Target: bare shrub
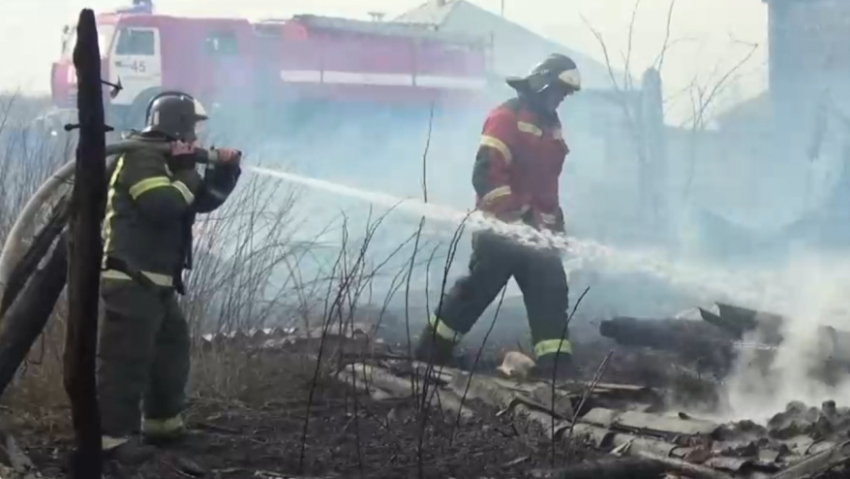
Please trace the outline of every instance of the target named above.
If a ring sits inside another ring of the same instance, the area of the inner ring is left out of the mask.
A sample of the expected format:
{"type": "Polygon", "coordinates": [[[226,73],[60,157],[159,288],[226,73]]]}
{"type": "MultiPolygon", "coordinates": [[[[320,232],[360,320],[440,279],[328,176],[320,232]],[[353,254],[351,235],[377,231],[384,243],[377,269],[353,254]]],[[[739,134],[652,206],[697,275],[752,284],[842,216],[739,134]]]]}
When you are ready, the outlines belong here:
{"type": "MultiPolygon", "coordinates": [[[[369,215],[364,226],[353,227],[349,217],[341,214],[341,222],[327,225],[322,235],[338,238],[331,247],[303,237],[303,218],[299,218],[298,194],[280,181],[245,172],[233,196],[217,211],[197,218],[192,269],[186,278],[187,295],[179,298],[193,337],[193,366],[189,389],[197,401],[269,400],[269,394],[280,394],[280,387],[291,388],[293,398],[309,404],[303,432],[305,444],[308,439],[310,406],[318,402],[331,370],[338,368],[351,354],[368,354],[369,348],[350,350],[346,341],[355,323],[366,318],[377,328],[383,321],[388,304],[399,291],[404,291],[405,321],[409,345],[412,324],[421,324],[430,309],[427,296],[425,310],[411,314],[410,304],[422,303],[420,298],[412,298],[412,279],[424,276],[426,297],[430,267],[443,269],[440,291],[445,288],[454,248],[450,245],[447,264],[441,265],[440,238],[424,238],[422,221],[407,232],[404,220],[384,229],[389,212],[378,216],[369,215]],[[314,344],[302,352],[276,352],[246,345],[237,341],[220,343],[203,341],[205,334],[249,333],[271,327],[294,327],[313,334],[314,344]]],[[[42,338],[35,345],[5,401],[18,418],[45,431],[67,430],[70,424],[62,377],[62,345],[64,341],[65,302],[61,300],[42,338]]],[[[27,127],[0,130],[0,151],[6,151],[0,161],[0,205],[9,205],[0,212],[0,234],[5,234],[27,198],[54,168],[71,157],[73,143],[48,135],[27,136],[27,127]]],[[[359,406],[356,394],[350,396],[356,419],[359,406]]],[[[423,428],[429,417],[422,415],[423,428]]],[[[431,394],[426,386],[422,396],[431,394]]],[[[460,236],[451,239],[455,245],[460,236]]]]}
{"type": "MultiPolygon", "coordinates": [[[[13,94],[0,94],[0,241],[5,241],[11,227],[27,200],[48,176],[71,157],[74,147],[73,135],[55,134],[36,120],[38,113],[44,109],[45,100],[13,94]]],[[[41,339],[34,345],[27,359],[18,373],[19,377],[3,401],[13,409],[12,418],[17,421],[25,421],[51,431],[68,423],[68,412],[64,407],[67,403],[62,382],[62,350],[64,342],[64,320],[65,302],[60,301],[41,339]]],[[[43,220],[47,218],[50,208],[44,208],[43,220]]]]}

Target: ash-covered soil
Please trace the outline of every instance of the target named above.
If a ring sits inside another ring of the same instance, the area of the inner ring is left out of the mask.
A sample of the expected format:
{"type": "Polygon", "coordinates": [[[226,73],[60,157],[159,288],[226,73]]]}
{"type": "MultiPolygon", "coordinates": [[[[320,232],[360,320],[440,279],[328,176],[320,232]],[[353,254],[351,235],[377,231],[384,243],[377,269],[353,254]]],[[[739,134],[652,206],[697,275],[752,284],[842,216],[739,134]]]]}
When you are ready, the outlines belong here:
{"type": "MultiPolygon", "coordinates": [[[[264,381],[246,389],[237,401],[195,397],[186,415],[192,433],[181,442],[163,448],[155,459],[137,469],[107,463],[106,476],[113,478],[174,478],[203,477],[227,479],[308,477],[353,477],[386,478],[421,477],[435,478],[524,477],[533,469],[551,467],[552,445],[538,425],[474,401],[469,402],[480,414],[458,422],[453,414],[430,408],[424,417],[415,400],[376,400],[354,393],[343,384],[326,379],[318,383],[310,409],[306,440],[302,442],[308,406],[309,384],[302,378],[294,379],[282,362],[264,381]]],[[[72,445],[70,435],[41,432],[20,436],[20,440],[43,477],[61,477],[65,475],[65,462],[72,445]]],[[[555,456],[555,466],[585,459],[588,451],[572,451],[569,459],[563,443],[559,443],[555,456]]]]}

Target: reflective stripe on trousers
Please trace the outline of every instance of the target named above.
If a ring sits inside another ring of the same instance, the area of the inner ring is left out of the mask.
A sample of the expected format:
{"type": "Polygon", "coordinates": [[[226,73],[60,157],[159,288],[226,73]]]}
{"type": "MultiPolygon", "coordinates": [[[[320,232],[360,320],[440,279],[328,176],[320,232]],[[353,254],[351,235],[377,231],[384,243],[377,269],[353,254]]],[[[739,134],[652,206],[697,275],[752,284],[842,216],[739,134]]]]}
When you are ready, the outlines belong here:
{"type": "Polygon", "coordinates": [[[185,426],[182,416],[179,415],[174,417],[165,419],[151,419],[145,418],[142,428],[142,432],[147,435],[160,436],[166,436],[183,430],[185,426]]]}
{"type": "Polygon", "coordinates": [[[550,354],[554,354],[556,353],[572,355],[573,351],[571,343],[569,340],[551,339],[553,340],[544,340],[539,342],[534,345],[535,355],[538,357],[550,354]]]}
{"type": "Polygon", "coordinates": [[[447,326],[444,321],[432,316],[429,321],[429,324],[438,337],[451,341],[457,342],[462,338],[463,334],[447,326]]]}
{"type": "Polygon", "coordinates": [[[101,441],[102,451],[108,451],[114,449],[128,442],[129,438],[124,437],[122,438],[118,438],[107,436],[102,436],[101,441]]]}

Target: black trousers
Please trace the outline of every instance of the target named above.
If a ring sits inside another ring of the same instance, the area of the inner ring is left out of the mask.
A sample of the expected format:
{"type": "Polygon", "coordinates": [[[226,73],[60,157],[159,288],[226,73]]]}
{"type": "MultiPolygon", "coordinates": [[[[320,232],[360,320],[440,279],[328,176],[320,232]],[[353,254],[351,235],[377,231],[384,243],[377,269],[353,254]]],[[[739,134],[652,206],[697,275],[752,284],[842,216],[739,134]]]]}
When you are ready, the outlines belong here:
{"type": "Polygon", "coordinates": [[[472,242],[473,250],[470,261],[468,274],[458,280],[444,296],[441,309],[432,320],[432,326],[440,337],[448,339],[458,338],[469,331],[511,278],[515,279],[523,294],[533,343],[537,357],[558,352],[571,354],[572,350],[564,330],[568,312],[568,283],[560,255],[555,251],[525,246],[505,237],[489,231],[480,231],[473,234],[472,242]]]}
{"type": "Polygon", "coordinates": [[[149,288],[129,280],[102,280],[102,295],[105,305],[105,316],[101,325],[99,344],[99,361],[97,373],[103,435],[120,438],[140,430],[141,415],[140,402],[144,403],[145,421],[164,421],[177,417],[183,409],[190,365],[190,341],[188,325],[178,305],[174,292],[149,288]]]}

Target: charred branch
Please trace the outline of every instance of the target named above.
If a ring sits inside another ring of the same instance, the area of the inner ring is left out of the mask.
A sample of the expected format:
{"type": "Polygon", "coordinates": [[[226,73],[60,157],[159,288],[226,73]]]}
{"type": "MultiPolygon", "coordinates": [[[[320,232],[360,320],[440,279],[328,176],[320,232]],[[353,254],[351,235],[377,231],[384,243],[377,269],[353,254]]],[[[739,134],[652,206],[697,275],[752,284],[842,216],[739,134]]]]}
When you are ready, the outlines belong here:
{"type": "MultiPolygon", "coordinates": [[[[14,302],[25,286],[57,237],[66,226],[69,212],[67,202],[64,197],[53,211],[48,223],[36,235],[30,247],[12,270],[8,284],[4,292],[0,304],[0,316],[5,315],[9,308],[14,302]]],[[[65,276],[63,271],[60,275],[65,276]]]]}
{"type": "Polygon", "coordinates": [[[677,353],[684,361],[702,366],[719,373],[726,373],[735,357],[736,351],[731,338],[707,322],[672,319],[641,319],[626,317],[619,317],[603,321],[600,325],[600,333],[622,345],[646,347],[677,353]]]}
{"type": "Polygon", "coordinates": [[[56,243],[53,253],[43,267],[37,270],[21,292],[18,298],[6,312],[0,335],[0,397],[4,393],[26,356],[46,325],[66,283],[67,259],[67,250],[64,238],[60,238],[56,243]]]}

